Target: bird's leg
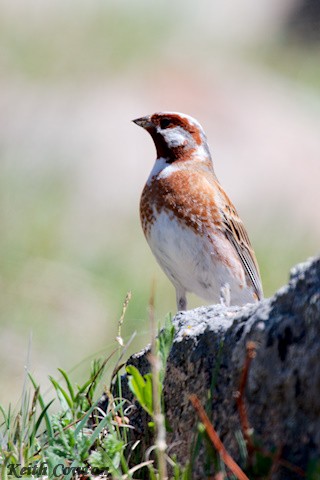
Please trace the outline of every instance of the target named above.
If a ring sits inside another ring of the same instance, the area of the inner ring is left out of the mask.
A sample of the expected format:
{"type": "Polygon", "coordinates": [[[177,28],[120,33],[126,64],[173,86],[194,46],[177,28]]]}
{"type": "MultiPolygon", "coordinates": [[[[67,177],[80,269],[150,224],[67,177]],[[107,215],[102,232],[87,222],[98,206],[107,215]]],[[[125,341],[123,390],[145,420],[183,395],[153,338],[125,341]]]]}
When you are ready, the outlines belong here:
{"type": "Polygon", "coordinates": [[[229,283],[226,283],[222,285],[220,289],[220,303],[225,306],[228,307],[230,306],[231,300],[231,294],[230,287],[229,283]]]}
{"type": "Polygon", "coordinates": [[[185,290],[184,290],[177,288],[176,289],[176,297],[177,307],[178,311],[184,311],[187,309],[187,305],[186,294],[185,290]]]}

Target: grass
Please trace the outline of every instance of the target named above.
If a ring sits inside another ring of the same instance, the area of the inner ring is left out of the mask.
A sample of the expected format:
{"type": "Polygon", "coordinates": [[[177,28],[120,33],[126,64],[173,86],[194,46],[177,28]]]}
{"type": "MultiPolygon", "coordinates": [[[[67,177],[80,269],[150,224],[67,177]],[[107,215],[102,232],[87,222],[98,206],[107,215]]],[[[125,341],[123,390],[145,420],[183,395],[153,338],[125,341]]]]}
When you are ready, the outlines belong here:
{"type": "MultiPolygon", "coordinates": [[[[0,429],[0,464],[1,478],[5,479],[20,476],[38,478],[73,478],[78,475],[104,473],[118,479],[131,479],[136,471],[149,467],[151,476],[157,477],[153,460],[143,461],[130,466],[130,457],[135,454],[133,446],[128,443],[128,429],[132,428],[125,414],[130,402],[122,397],[120,387],[118,399],[112,395],[113,383],[121,387],[120,370],[122,359],[128,348],[128,344],[124,344],[121,331],[124,315],[131,296],[127,296],[118,326],[118,346],[106,360],[97,360],[93,362],[89,378],[82,384],[74,385],[69,375],[64,370],[59,369],[60,376],[58,380],[52,377],[50,379],[55,395],[50,401],[46,401],[39,386],[31,375],[27,374],[33,388],[32,396],[25,382],[20,408],[15,412],[9,407],[8,412],[0,406],[0,414],[2,418],[0,429]],[[106,413],[100,408],[99,401],[94,398],[102,392],[101,380],[104,376],[106,367],[111,358],[118,357],[110,379],[110,386],[104,388],[109,400],[106,413]],[[51,407],[54,402],[60,405],[52,412],[51,407]]],[[[161,367],[157,373],[159,380],[163,378],[166,358],[173,338],[173,327],[169,324],[164,335],[155,343],[156,353],[162,360],[161,367]]],[[[133,392],[141,399],[139,392],[145,381],[138,371],[134,375],[136,383],[130,382],[133,392]]],[[[144,394],[149,405],[148,412],[153,418],[152,389],[144,394]]],[[[176,472],[180,471],[180,467],[176,466],[176,472]]],[[[160,390],[157,395],[162,395],[160,390]]]]}

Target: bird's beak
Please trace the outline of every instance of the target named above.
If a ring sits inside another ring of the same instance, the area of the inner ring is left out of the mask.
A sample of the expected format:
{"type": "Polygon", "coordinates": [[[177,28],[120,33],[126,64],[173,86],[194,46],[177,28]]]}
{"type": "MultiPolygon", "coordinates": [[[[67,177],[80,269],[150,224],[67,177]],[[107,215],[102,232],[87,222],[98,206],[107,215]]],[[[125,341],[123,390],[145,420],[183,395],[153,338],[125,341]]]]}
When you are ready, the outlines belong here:
{"type": "Polygon", "coordinates": [[[134,123],[143,128],[146,129],[154,127],[154,125],[151,121],[151,120],[150,116],[143,116],[145,117],[138,118],[133,120],[134,123]]]}

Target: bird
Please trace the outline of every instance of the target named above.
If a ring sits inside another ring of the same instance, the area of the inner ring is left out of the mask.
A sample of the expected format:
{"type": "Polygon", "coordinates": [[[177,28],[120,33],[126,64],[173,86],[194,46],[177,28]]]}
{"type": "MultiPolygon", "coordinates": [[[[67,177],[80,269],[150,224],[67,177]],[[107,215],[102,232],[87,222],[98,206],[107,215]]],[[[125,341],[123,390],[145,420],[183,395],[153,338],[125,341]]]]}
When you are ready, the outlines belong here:
{"type": "Polygon", "coordinates": [[[140,218],[145,237],[158,263],[175,288],[178,312],[187,309],[187,293],[192,292],[209,303],[242,306],[248,303],[255,303],[263,298],[263,290],[257,261],[246,230],[233,204],[219,182],[215,172],[206,136],[202,127],[197,120],[188,115],[176,112],[159,112],[138,118],[132,121],[147,131],[152,137],[156,150],[156,160],[142,192],[140,203],[140,218]]]}

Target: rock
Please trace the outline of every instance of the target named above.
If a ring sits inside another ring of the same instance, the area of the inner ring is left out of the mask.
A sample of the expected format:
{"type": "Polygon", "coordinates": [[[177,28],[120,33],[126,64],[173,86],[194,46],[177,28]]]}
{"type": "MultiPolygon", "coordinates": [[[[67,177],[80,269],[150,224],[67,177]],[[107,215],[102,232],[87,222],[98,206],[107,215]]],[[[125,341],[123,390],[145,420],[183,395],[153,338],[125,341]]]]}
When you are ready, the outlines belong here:
{"type": "MultiPolygon", "coordinates": [[[[170,454],[175,454],[181,463],[187,462],[197,430],[198,417],[190,401],[190,395],[196,393],[207,410],[211,421],[228,451],[236,462],[240,461],[239,439],[237,434],[241,429],[236,399],[246,354],[246,346],[250,340],[256,343],[256,357],[252,360],[246,384],[244,398],[250,425],[254,430],[254,436],[266,451],[281,450],[281,458],[305,470],[315,460],[320,458],[320,257],[297,266],[292,270],[289,283],[278,291],[273,297],[256,304],[243,307],[226,307],[218,305],[178,313],[173,321],[176,331],[173,345],[168,358],[164,386],[166,417],[171,428],[167,435],[167,443],[171,445],[170,454]]],[[[206,449],[202,448],[195,462],[192,479],[204,479],[211,471],[204,471],[206,449]]],[[[280,466],[271,478],[278,480],[302,478],[290,469],[280,466]]],[[[127,364],[133,364],[144,374],[149,368],[145,353],[130,358],[127,364]]],[[[132,422],[139,425],[137,435],[142,439],[148,430],[146,416],[141,416],[138,409],[132,422]]],[[[144,442],[145,447],[153,440],[149,437],[144,442]]]]}

